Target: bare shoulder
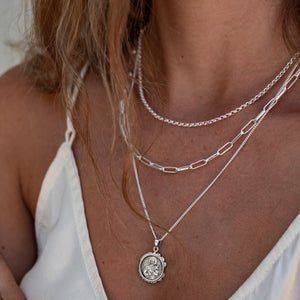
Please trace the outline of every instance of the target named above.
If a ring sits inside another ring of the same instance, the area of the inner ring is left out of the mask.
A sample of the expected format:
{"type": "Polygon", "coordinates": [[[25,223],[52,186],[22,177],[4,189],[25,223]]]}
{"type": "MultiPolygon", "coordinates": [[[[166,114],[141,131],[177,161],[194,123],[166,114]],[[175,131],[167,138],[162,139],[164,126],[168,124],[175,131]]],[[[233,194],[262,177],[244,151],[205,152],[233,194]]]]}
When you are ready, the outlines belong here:
{"type": "Polygon", "coordinates": [[[0,79],[0,164],[1,168],[0,179],[0,252],[7,262],[18,282],[34,263],[36,256],[36,250],[34,228],[34,221],[35,209],[41,185],[45,174],[56,153],[57,149],[64,139],[65,123],[65,115],[57,95],[43,93],[33,86],[24,74],[22,66],[18,66],[5,73],[0,79]]]}
{"type": "Polygon", "coordinates": [[[16,68],[3,75],[0,79],[0,164],[1,168],[0,179],[0,253],[4,258],[18,282],[35,260],[36,251],[35,244],[33,219],[29,212],[23,199],[22,183],[20,179],[20,155],[23,141],[26,140],[21,133],[27,126],[23,120],[24,108],[22,103],[22,99],[26,98],[26,92],[30,89],[22,82],[20,68],[16,68]]]}
{"type": "Polygon", "coordinates": [[[43,178],[48,166],[51,162],[59,145],[63,141],[65,122],[64,113],[59,101],[57,95],[44,93],[40,91],[31,84],[25,75],[22,66],[17,66],[9,71],[0,78],[0,124],[2,135],[7,145],[7,150],[13,155],[18,166],[20,183],[22,187],[23,196],[32,213],[34,213],[34,201],[36,201],[40,182],[35,180],[35,178],[43,178]]]}
{"type": "Polygon", "coordinates": [[[25,129],[38,133],[39,128],[54,116],[54,112],[59,113],[60,110],[56,95],[43,93],[37,90],[29,81],[24,74],[22,66],[18,66],[5,73],[0,79],[0,97],[1,125],[10,136],[24,139],[30,137],[25,134],[30,132],[25,129]],[[35,126],[38,122],[39,126],[35,126]],[[21,131],[22,135],[18,135],[21,131]],[[19,125],[26,125],[24,127],[19,125]]]}

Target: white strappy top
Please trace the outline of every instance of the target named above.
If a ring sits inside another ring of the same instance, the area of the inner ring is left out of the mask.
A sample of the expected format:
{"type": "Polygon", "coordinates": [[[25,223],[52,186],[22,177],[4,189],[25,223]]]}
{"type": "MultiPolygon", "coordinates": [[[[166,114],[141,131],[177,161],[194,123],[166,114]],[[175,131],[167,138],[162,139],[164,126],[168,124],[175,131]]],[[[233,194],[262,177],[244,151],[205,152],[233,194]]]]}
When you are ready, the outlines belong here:
{"type": "MultiPolygon", "coordinates": [[[[34,266],[24,277],[20,285],[28,300],[103,300],[107,298],[96,264],[89,236],[85,214],[79,175],[72,149],[72,145],[76,134],[68,113],[67,118],[67,129],[64,142],[60,147],[44,178],[37,205],[35,224],[36,236],[38,248],[38,258],[34,266]]],[[[251,275],[233,295],[229,300],[300,300],[300,213],[274,247],[251,275]]],[[[79,90],[75,89],[72,98],[74,103],[79,90]]],[[[86,70],[82,70],[83,77],[86,70]]],[[[202,299],[200,294],[198,299],[202,299]]]]}

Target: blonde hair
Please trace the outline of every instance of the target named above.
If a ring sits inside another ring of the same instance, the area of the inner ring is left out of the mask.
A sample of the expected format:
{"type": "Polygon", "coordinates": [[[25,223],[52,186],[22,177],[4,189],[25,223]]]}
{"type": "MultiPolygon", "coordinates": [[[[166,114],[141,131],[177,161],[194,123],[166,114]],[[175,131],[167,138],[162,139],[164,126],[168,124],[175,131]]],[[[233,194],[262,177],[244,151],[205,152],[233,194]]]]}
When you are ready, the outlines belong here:
{"type": "MultiPolygon", "coordinates": [[[[72,109],[72,116],[75,128],[87,150],[95,168],[99,189],[105,196],[101,171],[95,162],[95,158],[89,145],[89,132],[88,128],[89,116],[89,107],[84,88],[79,75],[82,66],[88,61],[89,69],[102,79],[111,109],[114,132],[113,136],[116,137],[117,123],[118,100],[126,98],[129,85],[129,79],[128,74],[130,67],[134,61],[133,51],[136,47],[140,29],[145,27],[149,21],[152,1],[146,0],[31,0],[33,15],[32,25],[27,40],[28,49],[25,62],[25,74],[36,87],[43,92],[59,94],[61,103],[65,110],[70,110],[68,98],[68,91],[70,84],[80,86],[81,96],[81,103],[84,107],[86,124],[79,123],[79,116],[76,111],[72,109]]],[[[123,170],[122,189],[124,197],[129,206],[138,214],[129,200],[127,189],[131,165],[131,153],[129,149],[123,170]]],[[[135,132],[134,125],[130,131],[135,132]]],[[[135,118],[132,112],[131,120],[135,118]]],[[[136,124],[132,120],[130,124],[136,124]]]]}

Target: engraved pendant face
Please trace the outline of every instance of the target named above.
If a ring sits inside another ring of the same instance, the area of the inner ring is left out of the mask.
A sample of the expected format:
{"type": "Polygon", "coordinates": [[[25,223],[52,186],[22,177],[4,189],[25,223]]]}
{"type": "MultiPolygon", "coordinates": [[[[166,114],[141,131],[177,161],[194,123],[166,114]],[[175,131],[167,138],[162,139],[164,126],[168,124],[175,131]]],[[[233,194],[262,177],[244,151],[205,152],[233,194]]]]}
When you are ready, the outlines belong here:
{"type": "Polygon", "coordinates": [[[139,273],[143,280],[144,280],[149,283],[155,283],[162,280],[162,279],[165,275],[164,273],[164,269],[167,265],[164,258],[158,253],[154,252],[149,252],[142,256],[140,260],[139,267],[139,273]]]}

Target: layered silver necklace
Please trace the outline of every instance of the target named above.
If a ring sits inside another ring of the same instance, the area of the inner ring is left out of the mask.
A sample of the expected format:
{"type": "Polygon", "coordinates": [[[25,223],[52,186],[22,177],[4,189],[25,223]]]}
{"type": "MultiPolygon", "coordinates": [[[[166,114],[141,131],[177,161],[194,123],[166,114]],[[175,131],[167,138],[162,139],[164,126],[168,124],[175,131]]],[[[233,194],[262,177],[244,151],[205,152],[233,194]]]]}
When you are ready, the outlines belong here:
{"type": "MultiPolygon", "coordinates": [[[[299,52],[289,61],[287,69],[295,62],[296,62],[291,71],[274,97],[268,101],[259,114],[248,122],[240,131],[233,140],[222,146],[215,154],[208,158],[195,162],[198,164],[185,166],[185,170],[194,169],[204,166],[213,159],[224,154],[230,150],[237,141],[244,137],[244,139],[238,148],[220,171],[208,185],[179,216],[170,228],[159,238],[155,231],[149,214],[147,208],[143,193],[141,188],[139,176],[136,164],[136,158],[146,165],[167,173],[178,173],[178,167],[173,167],[177,170],[166,169],[167,167],[163,167],[148,160],[144,163],[137,154],[137,149],[132,145],[130,137],[130,132],[128,124],[128,116],[126,110],[126,105],[122,100],[120,103],[120,116],[119,121],[122,134],[127,144],[134,152],[132,163],[138,191],[141,203],[147,220],[154,239],[152,251],[145,253],[140,259],[138,269],[139,274],[143,280],[149,283],[156,283],[162,280],[165,275],[165,268],[167,264],[165,259],[159,252],[162,241],[166,238],[199,201],[221,176],[242,149],[262,121],[272,108],[277,104],[279,99],[293,86],[298,79],[300,72],[299,61],[296,61],[299,52]]],[[[128,98],[129,102],[132,94],[138,63],[136,63],[132,77],[133,77],[131,87],[128,98]]],[[[192,126],[180,126],[183,127],[194,127],[192,126]]]]}
{"type": "MultiPolygon", "coordinates": [[[[151,107],[148,103],[144,95],[143,89],[142,70],[142,43],[143,31],[142,29],[139,38],[137,51],[133,51],[136,55],[136,61],[134,71],[129,73],[132,78],[132,85],[130,93],[131,95],[135,78],[138,74],[138,88],[141,101],[152,116],[158,120],[168,124],[181,127],[192,128],[210,125],[234,115],[259,100],[283,77],[299,56],[300,52],[298,50],[284,67],[266,87],[250,100],[228,113],[207,121],[202,121],[195,123],[187,123],[175,121],[159,116],[151,107]]],[[[217,151],[206,157],[199,159],[196,161],[180,166],[161,165],[161,163],[155,162],[146,157],[135,147],[131,144],[128,137],[130,135],[126,111],[125,112],[126,106],[123,100],[120,101],[120,125],[122,133],[127,144],[131,149],[132,147],[135,156],[140,162],[147,166],[155,169],[164,173],[174,174],[180,172],[192,170],[196,170],[205,166],[213,160],[221,156],[222,156],[233,148],[235,143],[237,142],[251,130],[254,125],[252,120],[245,124],[238,134],[231,140],[220,146],[217,151]]]]}

